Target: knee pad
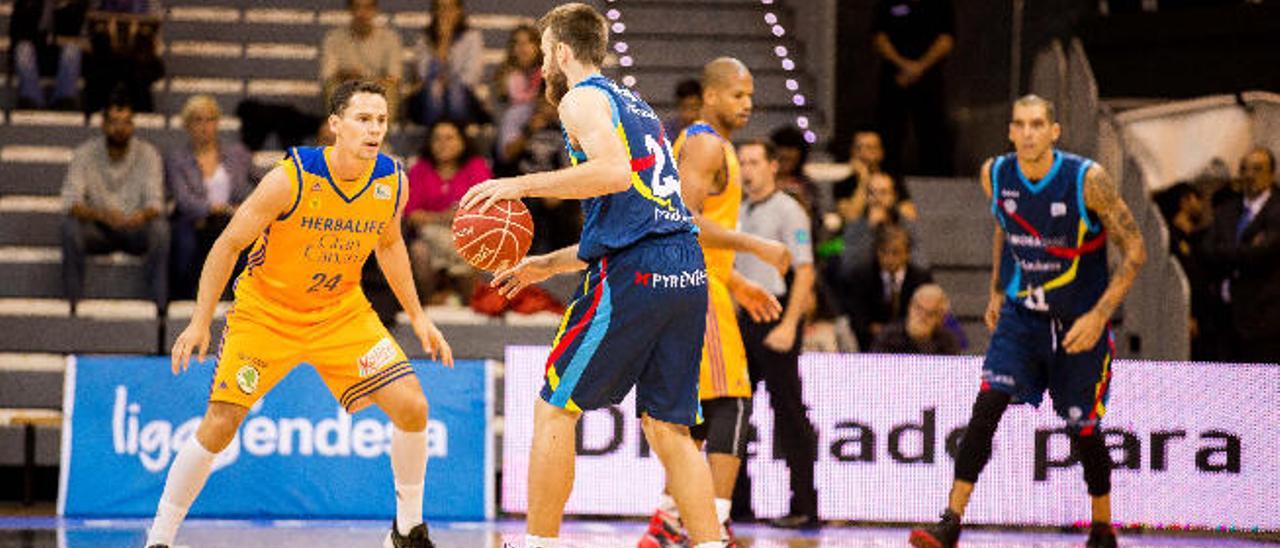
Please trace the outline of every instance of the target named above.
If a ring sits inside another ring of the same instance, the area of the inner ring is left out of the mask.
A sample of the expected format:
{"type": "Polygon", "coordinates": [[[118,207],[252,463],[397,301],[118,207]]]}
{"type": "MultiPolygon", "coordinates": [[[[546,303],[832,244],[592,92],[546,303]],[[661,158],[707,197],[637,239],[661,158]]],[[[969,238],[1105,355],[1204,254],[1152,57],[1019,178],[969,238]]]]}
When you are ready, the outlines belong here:
{"type": "Polygon", "coordinates": [[[974,404],[971,418],[960,445],[956,459],[955,474],[957,479],[975,484],[982,470],[990,459],[994,434],[1001,419],[1011,400],[1010,395],[994,390],[983,390],[979,394],[974,404]]]}
{"type": "Polygon", "coordinates": [[[1096,429],[1088,435],[1083,435],[1077,432],[1071,434],[1074,449],[1083,467],[1083,474],[1088,490],[1089,495],[1094,497],[1108,495],[1111,490],[1111,475],[1112,463],[1101,432],[1096,429]]]}

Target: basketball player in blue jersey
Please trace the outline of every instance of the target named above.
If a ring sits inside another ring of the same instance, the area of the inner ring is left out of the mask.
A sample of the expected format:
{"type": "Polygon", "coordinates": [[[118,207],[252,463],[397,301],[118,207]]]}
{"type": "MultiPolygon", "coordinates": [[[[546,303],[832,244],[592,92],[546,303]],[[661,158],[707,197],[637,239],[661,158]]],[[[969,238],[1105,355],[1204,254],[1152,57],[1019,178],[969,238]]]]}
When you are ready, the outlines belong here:
{"type": "Polygon", "coordinates": [[[956,457],[955,479],[940,523],[911,533],[912,546],[934,548],[955,546],[961,531],[961,520],[978,477],[991,455],[993,438],[1000,419],[1010,404],[1027,403],[1038,407],[1047,388],[1052,398],[1055,412],[1066,421],[1074,454],[1079,456],[1092,506],[1092,524],[1087,547],[1115,547],[1117,538],[1111,524],[1110,486],[1111,463],[1099,424],[1106,410],[1115,345],[1108,320],[1127,294],[1146,258],[1143,240],[1131,214],[1105,170],[1091,160],[1053,148],[1062,130],[1055,120],[1053,103],[1031,94],[1014,102],[1008,136],[1017,152],[987,160],[979,175],[997,223],[993,240],[993,272],[990,298],[985,317],[988,328],[994,330],[983,368],[981,388],[956,457]],[[1109,236],[1117,243],[1123,257],[1117,271],[1108,277],[1105,240],[1109,236]]]}
{"type": "Polygon", "coordinates": [[[497,273],[492,283],[506,297],[558,273],[587,269],[582,285],[564,317],[546,367],[546,381],[536,405],[528,478],[528,516],[526,546],[533,548],[556,547],[563,511],[571,491],[574,473],[575,429],[582,411],[620,403],[636,385],[636,405],[647,440],[665,467],[671,491],[696,548],[722,547],[709,468],[690,437],[689,426],[699,423],[698,377],[708,303],[707,272],[690,213],[681,200],[679,174],[659,118],[648,105],[598,72],[608,46],[607,19],[588,5],[573,3],[554,8],[539,21],[548,99],[558,107],[573,166],[566,169],[486,182],[472,188],[461,200],[462,208],[486,208],[497,200],[539,196],[582,200],[585,219],[580,243],[549,254],[525,258],[513,268],[497,273]]]}

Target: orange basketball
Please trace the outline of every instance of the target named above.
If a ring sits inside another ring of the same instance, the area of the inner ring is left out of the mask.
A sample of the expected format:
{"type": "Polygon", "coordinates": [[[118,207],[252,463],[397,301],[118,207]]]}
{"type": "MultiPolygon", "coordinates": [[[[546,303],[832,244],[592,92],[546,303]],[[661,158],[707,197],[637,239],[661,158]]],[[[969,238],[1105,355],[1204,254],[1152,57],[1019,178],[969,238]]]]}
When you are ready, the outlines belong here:
{"type": "Polygon", "coordinates": [[[483,213],[460,209],[456,212],[452,223],[453,241],[456,250],[463,259],[478,269],[495,272],[512,266],[525,256],[531,245],[533,234],[533,225],[530,212],[520,200],[502,200],[496,202],[483,213]]]}

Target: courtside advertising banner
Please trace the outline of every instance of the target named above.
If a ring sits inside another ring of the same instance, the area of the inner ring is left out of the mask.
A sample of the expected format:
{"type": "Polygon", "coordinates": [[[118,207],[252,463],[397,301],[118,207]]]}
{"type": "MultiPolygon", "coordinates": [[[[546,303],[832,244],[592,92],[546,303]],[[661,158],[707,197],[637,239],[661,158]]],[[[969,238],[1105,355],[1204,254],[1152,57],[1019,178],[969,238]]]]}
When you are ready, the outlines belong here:
{"type": "MultiPolygon", "coordinates": [[[[1119,522],[1171,526],[1280,529],[1280,366],[1118,361],[1114,365],[1110,403],[1103,427],[1114,465],[1112,497],[1115,517],[1119,522]]],[[[930,522],[938,518],[953,479],[954,457],[979,386],[980,357],[805,354],[800,363],[808,414],[819,433],[819,460],[815,469],[821,519],[930,522]]],[[[1048,397],[1042,407],[1011,406],[995,435],[994,454],[976,489],[965,520],[977,523],[1061,525],[1088,520],[1089,502],[1079,463],[1071,456],[1069,438],[1048,397]]],[[[618,407],[584,413],[577,441],[578,455],[575,486],[567,511],[578,514],[649,515],[653,510],[663,483],[662,468],[644,443],[631,396],[618,407]]],[[[526,511],[526,474],[535,403],[548,348],[512,347],[507,349],[503,509],[514,513],[526,511]]],[[[773,421],[766,391],[757,392],[752,422],[756,430],[747,467],[753,479],[753,507],[758,517],[775,517],[788,513],[789,477],[782,455],[773,445],[773,421]]]]}
{"type": "MultiPolygon", "coordinates": [[[[306,518],[356,518],[389,519],[395,515],[395,497],[389,455],[392,424],[375,405],[351,415],[342,410],[313,368],[301,364],[250,410],[235,438],[214,463],[212,475],[189,513],[194,517],[306,518]]],[[[149,517],[154,514],[169,468],[181,446],[192,437],[206,408],[213,371],[212,358],[175,377],[170,372],[170,357],[82,357],[70,357],[66,374],[59,513],[66,516],[149,517]]],[[[480,520],[492,517],[493,503],[491,413],[492,389],[486,361],[458,361],[452,370],[437,363],[414,360],[413,365],[429,400],[428,457],[424,504],[426,517],[438,519],[480,520]]]]}

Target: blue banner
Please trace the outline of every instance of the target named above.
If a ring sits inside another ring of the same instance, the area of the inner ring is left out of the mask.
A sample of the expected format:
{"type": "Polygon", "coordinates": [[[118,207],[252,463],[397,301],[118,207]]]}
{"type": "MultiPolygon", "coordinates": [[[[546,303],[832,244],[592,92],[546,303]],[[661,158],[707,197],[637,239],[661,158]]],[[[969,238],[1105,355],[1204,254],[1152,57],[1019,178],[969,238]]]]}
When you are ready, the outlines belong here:
{"type": "MultiPolygon", "coordinates": [[[[188,515],[195,517],[391,519],[396,511],[389,455],[391,423],[374,405],[351,416],[342,410],[312,367],[301,364],[250,410],[234,441],[219,455],[210,478],[188,515]]],[[[193,435],[206,408],[213,371],[212,359],[176,377],[171,375],[169,357],[80,357],[70,360],[66,376],[59,510],[66,517],[152,517],[171,463],[182,444],[193,435]]],[[[430,407],[424,512],[429,519],[478,520],[492,518],[493,496],[490,424],[492,391],[484,361],[458,361],[452,371],[434,362],[413,361],[430,407]]]]}

